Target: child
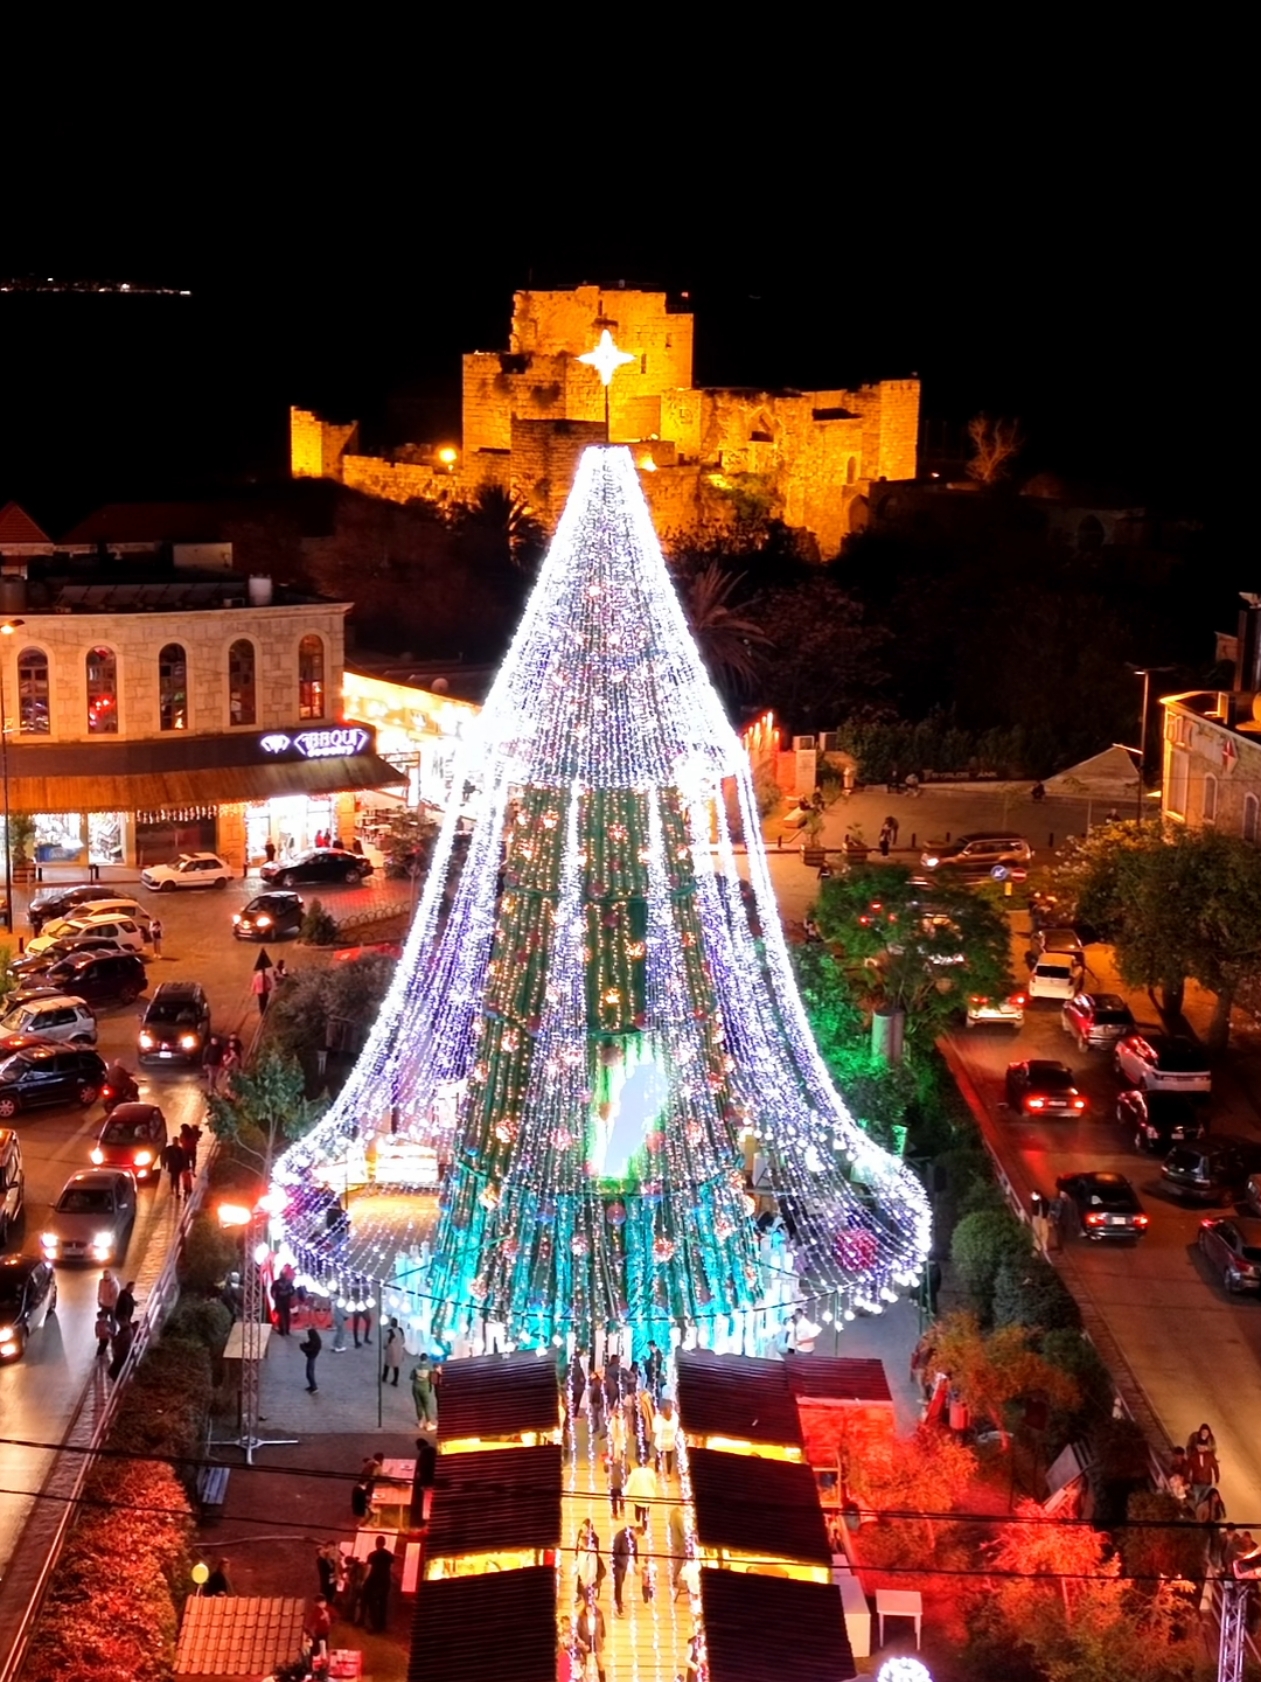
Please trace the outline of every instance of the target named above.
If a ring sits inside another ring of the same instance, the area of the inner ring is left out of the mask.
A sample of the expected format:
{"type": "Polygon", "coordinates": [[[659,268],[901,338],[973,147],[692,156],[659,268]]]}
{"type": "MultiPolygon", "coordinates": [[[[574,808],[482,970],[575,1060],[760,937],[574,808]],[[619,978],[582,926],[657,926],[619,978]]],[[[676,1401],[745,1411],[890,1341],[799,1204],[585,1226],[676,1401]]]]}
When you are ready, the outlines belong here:
{"type": "Polygon", "coordinates": [[[104,1358],[109,1351],[113,1328],[112,1319],[108,1311],[102,1307],[98,1314],[95,1326],[95,1331],[97,1339],[97,1349],[96,1354],[98,1359],[104,1358]]]}

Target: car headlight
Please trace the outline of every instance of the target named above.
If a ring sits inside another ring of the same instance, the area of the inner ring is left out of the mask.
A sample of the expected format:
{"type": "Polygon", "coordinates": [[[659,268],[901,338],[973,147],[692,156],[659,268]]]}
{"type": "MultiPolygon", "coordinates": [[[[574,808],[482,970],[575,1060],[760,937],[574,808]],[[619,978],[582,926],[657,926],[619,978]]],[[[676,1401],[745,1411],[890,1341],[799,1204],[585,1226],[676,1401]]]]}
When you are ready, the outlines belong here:
{"type": "Polygon", "coordinates": [[[133,1161],[137,1167],[143,1167],[148,1165],[153,1161],[153,1156],[152,1152],[146,1150],[136,1151],[133,1161]]]}
{"type": "Polygon", "coordinates": [[[138,1042],[141,1049],[152,1049],[156,1042],[154,1036],[147,1031],[141,1031],[138,1042]]]}
{"type": "Polygon", "coordinates": [[[256,919],[256,925],[261,928],[271,926],[272,919],[267,914],[259,914],[256,919]]]}
{"type": "Polygon", "coordinates": [[[925,858],[924,862],[927,867],[936,867],[940,862],[940,857],[931,855],[925,858]]]}
{"type": "Polygon", "coordinates": [[[91,1159],[94,1164],[100,1165],[104,1162],[105,1158],[103,1150],[98,1146],[93,1149],[91,1153],[91,1159]]]}
{"type": "Polygon", "coordinates": [[[189,1051],[196,1050],[200,1043],[200,1036],[194,1033],[188,1033],[180,1036],[179,1041],[180,1048],[189,1051]]]}
{"type": "Polygon", "coordinates": [[[240,924],[243,919],[241,913],[235,913],[233,917],[234,924],[240,924]]]}
{"type": "Polygon", "coordinates": [[[60,1241],[58,1235],[49,1231],[41,1235],[41,1246],[46,1250],[56,1250],[59,1246],[60,1241]]]}
{"type": "Polygon", "coordinates": [[[98,1250],[112,1248],[114,1241],[114,1233],[110,1230],[96,1233],[93,1237],[93,1247],[98,1250]]]}
{"type": "Polygon", "coordinates": [[[0,1326],[0,1343],[11,1341],[15,1337],[16,1327],[9,1324],[0,1326]]]}

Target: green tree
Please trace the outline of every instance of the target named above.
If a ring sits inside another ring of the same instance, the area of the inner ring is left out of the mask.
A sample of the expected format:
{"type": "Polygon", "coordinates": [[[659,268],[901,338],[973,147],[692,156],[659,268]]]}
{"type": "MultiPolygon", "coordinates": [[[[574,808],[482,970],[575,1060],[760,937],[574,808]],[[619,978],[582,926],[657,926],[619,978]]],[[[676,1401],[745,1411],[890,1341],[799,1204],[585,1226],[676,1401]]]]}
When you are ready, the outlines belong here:
{"type": "Polygon", "coordinates": [[[716,560],[711,560],[689,577],[682,591],[683,605],[694,637],[715,682],[732,696],[751,692],[763,669],[771,639],[760,619],[736,606],[734,601],[744,576],[724,571],[716,560]]]}
{"type": "Polygon", "coordinates": [[[821,568],[801,582],[765,592],[751,610],[766,628],[776,657],[768,664],[759,696],[797,731],[834,729],[846,712],[871,704],[871,697],[885,679],[881,656],[890,634],[866,619],[859,599],[821,568]]]}
{"type": "Polygon", "coordinates": [[[995,1315],[995,1288],[1000,1270],[1006,1265],[1022,1268],[1031,1262],[1033,1252],[1029,1230],[1005,1206],[997,1209],[981,1210],[965,1215],[955,1228],[951,1242],[951,1259],[958,1282],[967,1293],[982,1324],[989,1324],[995,1315]]]}
{"type": "Polygon", "coordinates": [[[296,1061],[266,1049],[247,1066],[234,1072],[229,1092],[212,1093],[206,1102],[210,1126],[218,1139],[232,1142],[238,1150],[258,1161],[266,1178],[280,1148],[306,1134],[318,1119],[322,1106],[306,1099],[304,1071],[296,1061]]]}

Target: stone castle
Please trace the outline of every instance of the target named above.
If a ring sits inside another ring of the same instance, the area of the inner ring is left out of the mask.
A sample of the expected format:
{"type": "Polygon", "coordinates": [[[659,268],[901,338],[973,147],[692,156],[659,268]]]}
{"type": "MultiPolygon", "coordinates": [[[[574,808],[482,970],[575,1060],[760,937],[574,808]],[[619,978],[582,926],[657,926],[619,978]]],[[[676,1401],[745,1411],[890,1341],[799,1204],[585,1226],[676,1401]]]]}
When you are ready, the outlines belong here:
{"type": "Polygon", "coordinates": [[[385,457],[359,453],[357,424],[334,424],[306,410],[291,409],[291,472],[296,477],[328,477],[371,495],[400,502],[463,498],[490,484],[508,490],[550,528],[564,504],[582,448],[605,439],[605,390],[595,369],[577,360],[606,330],[635,359],[617,372],[609,389],[609,438],[632,445],[658,530],[667,535],[723,526],[744,506],[755,506],[812,536],[822,557],[834,556],[846,536],[866,523],[870,486],[877,481],[915,478],[920,389],[918,379],[886,380],[852,390],[786,391],[693,386],[693,317],[661,293],[583,285],[569,290],[516,292],[508,351],[470,353],[463,357],[462,445],[406,445],[385,457]]]}

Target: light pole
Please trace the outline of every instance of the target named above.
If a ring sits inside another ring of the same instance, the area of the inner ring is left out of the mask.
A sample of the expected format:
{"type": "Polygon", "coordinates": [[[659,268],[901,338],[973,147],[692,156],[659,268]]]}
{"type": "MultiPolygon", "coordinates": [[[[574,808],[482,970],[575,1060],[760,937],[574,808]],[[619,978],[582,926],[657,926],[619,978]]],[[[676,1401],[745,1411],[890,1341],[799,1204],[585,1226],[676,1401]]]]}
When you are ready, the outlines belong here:
{"type": "Polygon", "coordinates": [[[263,1439],[258,1436],[262,1340],[265,1305],[260,1261],[251,1242],[252,1237],[260,1240],[256,1248],[265,1255],[266,1246],[263,1239],[268,1211],[264,1202],[254,1205],[219,1204],[218,1215],[221,1227],[226,1231],[240,1230],[242,1243],[242,1273],[240,1435],[235,1438],[216,1441],[212,1446],[233,1446],[243,1449],[246,1464],[253,1466],[255,1450],[263,1447],[295,1445],[298,1439],[263,1439]]]}
{"type": "Polygon", "coordinates": [[[1141,824],[1144,818],[1144,774],[1147,740],[1147,726],[1151,675],[1169,672],[1175,668],[1169,665],[1150,668],[1130,667],[1132,674],[1143,679],[1140,719],[1136,819],[1141,824]]]}
{"type": "MultiPolygon", "coordinates": [[[[11,934],[13,929],[12,879],[12,863],[11,859],[8,742],[9,733],[4,682],[4,652],[0,646],[0,763],[3,787],[4,853],[4,924],[6,933],[11,934]]],[[[24,624],[23,619],[12,619],[0,625],[0,635],[10,636],[24,624]]]]}

